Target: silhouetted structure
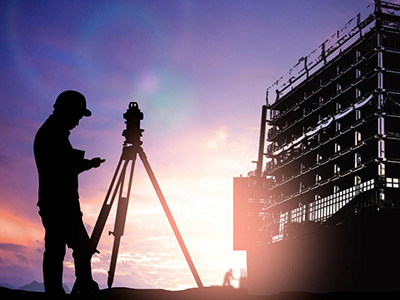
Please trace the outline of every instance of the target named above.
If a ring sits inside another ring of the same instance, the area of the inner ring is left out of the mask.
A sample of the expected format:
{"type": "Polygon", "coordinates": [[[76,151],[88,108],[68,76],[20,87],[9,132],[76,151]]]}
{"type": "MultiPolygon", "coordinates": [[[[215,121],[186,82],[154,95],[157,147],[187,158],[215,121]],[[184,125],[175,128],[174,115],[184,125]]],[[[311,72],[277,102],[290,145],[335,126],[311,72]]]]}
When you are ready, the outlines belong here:
{"type": "Polygon", "coordinates": [[[82,213],[80,209],[78,189],[78,175],[82,172],[98,166],[105,161],[97,157],[91,160],[84,159],[84,151],[73,149],[68,138],[71,130],[76,127],[83,116],[89,117],[91,113],[86,107],[86,101],[83,95],[75,91],[65,91],[58,96],[54,105],[54,111],[37,132],[34,143],[34,153],[39,176],[39,198],[38,205],[40,209],[40,214],[45,230],[45,250],[43,260],[43,274],[46,293],[61,294],[65,293],[62,286],[63,263],[66,245],[72,248],[79,291],[84,292],[99,290],[97,284],[92,278],[90,261],[92,254],[89,247],[89,238],[82,220],[82,213]]]}
{"type": "Polygon", "coordinates": [[[309,55],[300,59],[298,64],[290,71],[290,78],[285,82],[279,80],[268,89],[276,88],[276,101],[263,107],[259,155],[256,172],[250,172],[248,177],[234,178],[234,249],[247,251],[248,291],[254,294],[266,294],[280,291],[297,290],[320,292],[343,290],[376,291],[399,290],[398,271],[400,267],[400,244],[398,236],[400,225],[399,201],[400,175],[400,5],[378,1],[368,7],[374,10],[362,21],[360,14],[351,20],[309,55]],[[270,125],[266,153],[263,145],[266,121],[270,125]],[[266,168],[262,170],[264,153],[267,159],[266,168]]]}
{"type": "Polygon", "coordinates": [[[247,289],[247,273],[246,269],[242,268],[241,270],[241,274],[239,280],[239,288],[243,289],[247,289]]]}

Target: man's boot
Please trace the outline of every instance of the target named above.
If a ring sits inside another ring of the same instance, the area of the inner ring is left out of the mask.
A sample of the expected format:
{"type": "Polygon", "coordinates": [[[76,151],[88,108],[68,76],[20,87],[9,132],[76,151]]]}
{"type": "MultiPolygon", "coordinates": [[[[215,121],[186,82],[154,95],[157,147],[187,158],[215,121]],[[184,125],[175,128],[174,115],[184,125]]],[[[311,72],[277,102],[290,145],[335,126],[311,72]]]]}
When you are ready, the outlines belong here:
{"type": "Polygon", "coordinates": [[[73,255],[74,259],[75,269],[76,281],[75,283],[77,292],[82,293],[94,293],[99,291],[99,287],[96,281],[94,281],[92,277],[91,266],[91,255],[84,255],[86,254],[81,255],[81,253],[74,251],[73,255]]]}

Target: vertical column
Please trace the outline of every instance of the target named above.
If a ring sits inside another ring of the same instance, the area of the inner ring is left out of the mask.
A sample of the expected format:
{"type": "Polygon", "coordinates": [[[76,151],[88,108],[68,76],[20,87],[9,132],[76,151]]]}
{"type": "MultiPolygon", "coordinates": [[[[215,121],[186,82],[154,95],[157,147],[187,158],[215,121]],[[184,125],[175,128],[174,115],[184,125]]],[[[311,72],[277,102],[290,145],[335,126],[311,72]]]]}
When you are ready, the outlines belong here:
{"type": "Polygon", "coordinates": [[[378,120],[378,133],[379,137],[378,144],[378,157],[380,161],[378,168],[378,175],[382,177],[386,176],[385,175],[385,162],[384,164],[385,158],[385,141],[383,137],[385,133],[384,122],[384,117],[379,115],[378,120]]]}
{"type": "MultiPolygon", "coordinates": [[[[382,92],[384,91],[384,86],[383,71],[384,69],[383,64],[382,41],[382,37],[381,28],[378,24],[380,20],[377,19],[377,28],[378,32],[376,37],[377,39],[377,47],[378,51],[377,56],[378,74],[377,81],[378,79],[377,86],[377,107],[379,111],[379,116],[377,120],[378,124],[378,134],[379,138],[378,143],[378,158],[380,162],[378,166],[378,177],[385,177],[385,140],[383,139],[385,134],[384,117],[380,114],[383,108],[384,102],[384,96],[382,92]]],[[[376,13],[379,14],[380,12],[380,4],[377,0],[376,7],[376,13]]]]}

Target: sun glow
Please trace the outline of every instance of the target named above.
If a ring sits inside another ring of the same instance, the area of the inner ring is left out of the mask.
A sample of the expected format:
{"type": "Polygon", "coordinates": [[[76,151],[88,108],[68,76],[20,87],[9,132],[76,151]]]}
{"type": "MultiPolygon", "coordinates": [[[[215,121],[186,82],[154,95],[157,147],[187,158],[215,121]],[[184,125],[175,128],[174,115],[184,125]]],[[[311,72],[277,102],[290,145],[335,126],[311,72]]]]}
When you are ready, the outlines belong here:
{"type": "MultiPolygon", "coordinates": [[[[219,147],[210,149],[206,143],[202,145],[208,156],[197,160],[190,156],[191,164],[186,164],[188,154],[180,159],[173,158],[173,168],[169,168],[169,162],[155,160],[155,164],[151,163],[161,188],[204,285],[221,284],[224,272],[231,267],[238,278],[241,269],[245,267],[245,253],[232,252],[232,214],[232,181],[230,174],[237,171],[238,167],[234,159],[236,144],[230,141],[227,127],[222,127],[212,135],[219,147]],[[224,147],[229,147],[232,154],[226,153],[224,147]]],[[[149,279],[163,277],[165,281],[175,284],[167,286],[169,289],[188,288],[195,284],[187,264],[152,186],[139,158],[135,166],[134,178],[126,222],[125,232],[121,244],[115,278],[116,285],[129,284],[125,281],[130,277],[146,273],[149,279]]],[[[103,269],[108,269],[112,246],[113,238],[104,233],[99,246],[101,254],[94,256],[93,267],[99,282],[105,282],[103,269]]],[[[196,139],[190,138],[173,143],[179,151],[174,154],[178,155],[190,148],[196,149],[197,139],[208,140],[205,133],[204,138],[198,135],[196,139]],[[181,142],[186,144],[181,148],[181,142]]],[[[99,208],[102,202],[98,199],[87,199],[87,210],[84,201],[82,205],[84,212],[90,213],[90,219],[93,225],[96,218],[96,204],[99,208]]],[[[112,231],[115,219],[116,199],[105,232],[112,231]]],[[[157,287],[164,287],[164,283],[156,279],[157,287]]],[[[154,153],[150,153],[149,160],[154,157],[154,153]]]]}

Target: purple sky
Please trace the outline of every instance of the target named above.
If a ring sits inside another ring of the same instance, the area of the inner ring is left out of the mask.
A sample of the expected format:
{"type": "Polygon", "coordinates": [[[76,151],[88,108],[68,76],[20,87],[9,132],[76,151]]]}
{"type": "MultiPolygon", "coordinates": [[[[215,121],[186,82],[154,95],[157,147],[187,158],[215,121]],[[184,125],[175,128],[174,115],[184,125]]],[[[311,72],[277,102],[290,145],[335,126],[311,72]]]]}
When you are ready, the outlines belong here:
{"type": "MultiPolygon", "coordinates": [[[[37,175],[33,157],[32,144],[36,131],[51,112],[54,101],[59,93],[67,89],[79,90],[85,95],[93,116],[82,121],[69,137],[75,148],[86,150],[86,157],[102,156],[107,160],[103,167],[80,175],[80,193],[85,222],[90,233],[94,224],[121,152],[123,123],[122,115],[131,101],[137,101],[144,114],[144,148],[204,284],[221,285],[225,270],[232,268],[236,277],[246,265],[245,253],[232,251],[232,178],[254,169],[252,162],[257,157],[260,111],[264,102],[266,88],[297,63],[298,59],[313,50],[369,4],[371,0],[292,0],[280,1],[258,0],[170,1],[5,1],[0,2],[0,92],[0,255],[0,284],[19,286],[34,280],[41,281],[41,257],[43,250],[43,231],[37,211],[37,175]]],[[[115,280],[115,286],[179,289],[196,286],[142,166],[138,163],[128,218],[115,280]]],[[[94,278],[105,288],[112,238],[105,234],[100,245],[101,254],[93,257],[94,278]]],[[[65,282],[70,285],[74,280],[69,252],[65,264],[65,282]]]]}

